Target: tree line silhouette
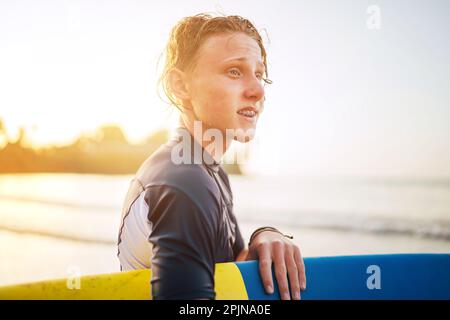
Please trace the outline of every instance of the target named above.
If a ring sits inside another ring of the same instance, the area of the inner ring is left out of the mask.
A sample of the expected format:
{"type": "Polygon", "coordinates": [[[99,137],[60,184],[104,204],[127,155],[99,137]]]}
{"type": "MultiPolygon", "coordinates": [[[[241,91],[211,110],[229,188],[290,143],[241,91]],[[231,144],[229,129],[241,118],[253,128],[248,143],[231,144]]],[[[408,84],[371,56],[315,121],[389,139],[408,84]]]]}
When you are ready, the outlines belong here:
{"type": "MultiPolygon", "coordinates": [[[[0,147],[0,173],[88,173],[111,174],[134,174],[144,160],[169,139],[169,132],[165,129],[158,130],[151,134],[139,144],[129,144],[121,128],[114,125],[107,125],[99,127],[94,135],[81,134],[72,144],[61,146],[55,146],[40,148],[34,148],[26,146],[26,131],[21,127],[19,131],[19,138],[15,141],[9,140],[4,123],[0,118],[0,142],[3,138],[6,143],[3,148],[0,147]]],[[[238,165],[224,165],[225,170],[231,174],[242,174],[238,165]]]]}

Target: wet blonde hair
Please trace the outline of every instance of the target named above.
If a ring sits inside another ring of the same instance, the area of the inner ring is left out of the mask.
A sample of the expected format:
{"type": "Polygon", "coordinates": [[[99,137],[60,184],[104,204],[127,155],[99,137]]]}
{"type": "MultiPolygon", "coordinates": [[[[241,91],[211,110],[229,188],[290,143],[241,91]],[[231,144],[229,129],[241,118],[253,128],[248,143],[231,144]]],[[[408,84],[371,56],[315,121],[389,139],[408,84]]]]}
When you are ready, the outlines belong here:
{"type": "Polygon", "coordinates": [[[267,79],[268,74],[267,65],[267,56],[263,41],[261,36],[254,26],[249,20],[237,15],[221,16],[213,16],[210,14],[202,13],[196,15],[183,18],[172,29],[170,35],[165,51],[165,63],[160,77],[158,81],[158,87],[162,87],[163,92],[172,104],[178,108],[180,107],[178,99],[172,91],[168,83],[168,75],[172,68],[177,68],[185,72],[188,72],[193,70],[197,61],[197,53],[199,49],[208,37],[219,34],[239,32],[246,34],[257,42],[260,48],[263,62],[265,69],[265,76],[264,81],[271,84],[271,80],[267,79]]]}

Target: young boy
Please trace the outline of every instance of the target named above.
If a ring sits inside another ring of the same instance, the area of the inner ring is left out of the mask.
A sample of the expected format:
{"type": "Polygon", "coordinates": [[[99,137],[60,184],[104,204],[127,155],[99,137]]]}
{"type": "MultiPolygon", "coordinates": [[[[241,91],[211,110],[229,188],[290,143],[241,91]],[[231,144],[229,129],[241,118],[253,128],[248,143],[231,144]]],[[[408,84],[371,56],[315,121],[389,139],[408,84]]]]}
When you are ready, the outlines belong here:
{"type": "Polygon", "coordinates": [[[227,175],[219,163],[233,139],[244,143],[251,140],[264,104],[264,83],[268,82],[266,52],[260,35],[251,22],[239,16],[212,17],[206,13],[182,19],[172,30],[166,50],[166,63],[161,79],[165,93],[173,105],[180,109],[180,126],[177,131],[177,136],[159,149],[141,166],[132,182],[124,204],[118,242],[119,257],[122,270],[152,268],[151,286],[153,299],[214,299],[214,267],[215,263],[258,259],[262,280],[267,292],[272,293],[274,288],[271,269],[274,264],[276,278],[282,299],[300,299],[300,290],[306,287],[305,269],[299,248],[277,229],[269,227],[260,228],[253,233],[247,249],[233,213],[232,193],[227,175]]]}

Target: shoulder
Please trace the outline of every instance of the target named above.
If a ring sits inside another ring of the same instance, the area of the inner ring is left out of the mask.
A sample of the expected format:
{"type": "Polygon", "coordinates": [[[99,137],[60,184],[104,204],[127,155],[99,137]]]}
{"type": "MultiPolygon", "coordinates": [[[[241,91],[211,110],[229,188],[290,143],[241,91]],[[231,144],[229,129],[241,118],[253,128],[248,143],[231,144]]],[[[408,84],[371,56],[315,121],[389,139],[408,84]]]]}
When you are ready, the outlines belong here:
{"type": "Polygon", "coordinates": [[[175,195],[176,194],[185,196],[200,208],[211,209],[211,205],[219,206],[220,191],[214,179],[203,165],[199,164],[176,164],[171,158],[171,148],[166,145],[164,145],[145,161],[138,171],[136,177],[145,189],[150,190],[158,191],[157,194],[175,195]]]}

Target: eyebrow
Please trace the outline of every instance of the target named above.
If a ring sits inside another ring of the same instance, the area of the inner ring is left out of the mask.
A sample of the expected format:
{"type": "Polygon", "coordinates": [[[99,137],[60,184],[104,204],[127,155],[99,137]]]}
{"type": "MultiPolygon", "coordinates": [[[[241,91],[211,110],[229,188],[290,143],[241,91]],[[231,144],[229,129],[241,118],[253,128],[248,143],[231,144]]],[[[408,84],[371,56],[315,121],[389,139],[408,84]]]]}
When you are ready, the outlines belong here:
{"type": "MultiPolygon", "coordinates": [[[[229,63],[227,62],[235,61],[244,62],[249,60],[245,57],[241,57],[239,58],[231,58],[224,61],[224,63],[229,63]]],[[[257,63],[262,69],[266,69],[265,68],[264,64],[260,61],[258,61],[257,63]]]]}

